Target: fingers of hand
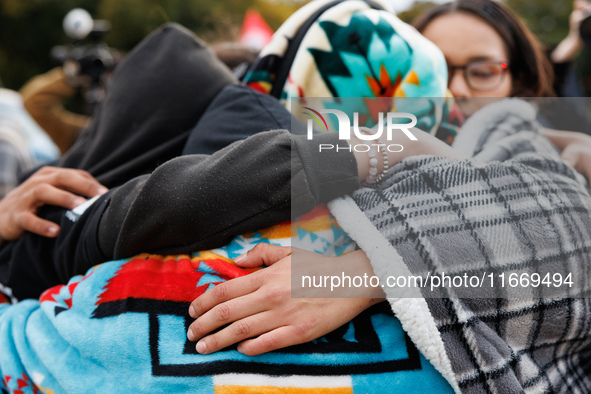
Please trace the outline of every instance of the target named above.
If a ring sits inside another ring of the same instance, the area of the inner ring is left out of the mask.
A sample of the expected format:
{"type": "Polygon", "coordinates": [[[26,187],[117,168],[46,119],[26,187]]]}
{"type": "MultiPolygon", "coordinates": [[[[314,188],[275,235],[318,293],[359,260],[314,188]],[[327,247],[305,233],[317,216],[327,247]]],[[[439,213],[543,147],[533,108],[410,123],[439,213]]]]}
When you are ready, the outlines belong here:
{"type": "Polygon", "coordinates": [[[97,181],[87,171],[50,167],[43,167],[34,174],[20,186],[14,190],[13,196],[18,200],[17,204],[21,206],[26,205],[28,209],[35,209],[44,204],[50,204],[72,209],[86,201],[86,199],[77,195],[92,197],[102,194],[109,191],[97,181]]]}
{"type": "Polygon", "coordinates": [[[39,184],[32,192],[33,206],[39,206],[45,204],[60,206],[65,208],[72,209],[84,203],[87,200],[83,198],[64,190],[58,188],[49,184],[39,184]]]}
{"type": "Polygon", "coordinates": [[[202,338],[196,345],[196,349],[199,353],[204,354],[212,353],[239,342],[265,333],[275,328],[274,322],[271,316],[274,313],[268,311],[243,318],[234,322],[220,331],[202,338]]]}
{"type": "Polygon", "coordinates": [[[256,280],[255,273],[244,277],[234,279],[216,286],[195,299],[191,304],[189,308],[189,315],[194,318],[197,318],[205,313],[217,305],[253,292],[259,288],[259,282],[256,280]]]}
{"type": "Polygon", "coordinates": [[[255,267],[263,265],[269,266],[291,254],[291,247],[283,247],[275,245],[261,243],[257,245],[246,254],[237,257],[234,261],[236,265],[243,267],[255,267]]]}
{"type": "MultiPolygon", "coordinates": [[[[283,324],[291,315],[293,303],[290,297],[291,292],[289,286],[285,286],[282,278],[276,273],[266,274],[268,270],[273,271],[272,267],[249,275],[245,277],[234,279],[220,285],[199,297],[191,304],[190,313],[192,317],[199,317],[190,326],[187,334],[188,340],[200,340],[197,349],[201,353],[211,353],[229,345],[273,329],[283,324]],[[217,333],[204,337],[211,332],[227,324],[231,324],[217,333]],[[260,316],[267,316],[263,321],[260,316]]],[[[275,271],[282,273],[283,269],[279,268],[275,271]]]]}
{"type": "Polygon", "coordinates": [[[282,348],[307,342],[325,335],[344,324],[372,304],[380,300],[362,299],[298,299],[298,300],[282,307],[270,318],[265,319],[275,321],[274,327],[256,338],[245,340],[239,344],[238,351],[246,355],[252,356],[282,348]]]}
{"type": "Polygon", "coordinates": [[[589,8],[589,2],[585,0],[575,0],[573,3],[573,10],[585,10],[589,8]]]}
{"type": "MultiPolygon", "coordinates": [[[[59,226],[54,223],[50,221],[45,220],[38,217],[34,214],[30,212],[23,212],[19,217],[19,221],[20,227],[24,230],[32,232],[46,237],[53,238],[57,236],[59,232],[59,226]]],[[[21,237],[22,233],[15,238],[21,237]]]]}
{"type": "Polygon", "coordinates": [[[255,338],[246,340],[242,342],[238,345],[238,351],[246,355],[251,356],[257,355],[286,347],[304,343],[315,337],[310,331],[303,333],[301,327],[294,325],[286,325],[265,333],[255,338]]]}
{"type": "Polygon", "coordinates": [[[190,325],[187,336],[191,340],[198,340],[202,338],[197,345],[197,350],[201,353],[210,353],[245,339],[262,334],[290,322],[298,308],[299,302],[290,298],[291,293],[290,282],[290,265],[288,259],[280,257],[289,255],[290,248],[273,247],[269,249],[259,248],[258,253],[268,256],[272,255],[274,259],[279,259],[283,262],[255,273],[220,284],[193,301],[189,309],[189,315],[197,320],[190,325]],[[219,332],[205,337],[210,332],[226,324],[230,325],[219,332]],[[267,316],[263,321],[260,316],[267,316]]]}
{"type": "Polygon", "coordinates": [[[92,197],[106,193],[108,190],[103,186],[86,171],[67,169],[59,169],[49,175],[49,183],[57,187],[88,197],[92,197]]]}
{"type": "Polygon", "coordinates": [[[194,341],[199,339],[222,326],[243,319],[247,317],[261,312],[265,310],[264,301],[255,295],[247,295],[249,296],[240,297],[220,304],[215,306],[196,319],[189,327],[187,334],[189,340],[194,341]]]}
{"type": "Polygon", "coordinates": [[[238,351],[248,355],[255,355],[297,344],[304,343],[330,331],[323,328],[320,323],[320,314],[302,314],[291,308],[287,308],[288,312],[278,309],[268,310],[238,319],[220,331],[200,339],[196,346],[196,350],[202,354],[212,353],[239,342],[238,351]]]}

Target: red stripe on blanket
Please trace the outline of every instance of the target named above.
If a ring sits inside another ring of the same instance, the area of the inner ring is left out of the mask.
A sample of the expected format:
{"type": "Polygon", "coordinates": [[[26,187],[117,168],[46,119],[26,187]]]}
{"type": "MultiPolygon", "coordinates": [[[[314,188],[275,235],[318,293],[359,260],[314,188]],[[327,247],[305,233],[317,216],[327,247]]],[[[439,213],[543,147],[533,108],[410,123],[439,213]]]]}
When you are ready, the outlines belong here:
{"type": "Polygon", "coordinates": [[[191,302],[198,296],[204,293],[211,284],[216,284],[250,273],[222,259],[206,259],[170,256],[165,257],[157,256],[143,256],[131,260],[121,266],[117,273],[110,279],[105,287],[105,291],[100,295],[97,305],[108,302],[130,298],[150,299],[183,302],[191,302]],[[199,283],[203,278],[204,284],[199,283]]]}

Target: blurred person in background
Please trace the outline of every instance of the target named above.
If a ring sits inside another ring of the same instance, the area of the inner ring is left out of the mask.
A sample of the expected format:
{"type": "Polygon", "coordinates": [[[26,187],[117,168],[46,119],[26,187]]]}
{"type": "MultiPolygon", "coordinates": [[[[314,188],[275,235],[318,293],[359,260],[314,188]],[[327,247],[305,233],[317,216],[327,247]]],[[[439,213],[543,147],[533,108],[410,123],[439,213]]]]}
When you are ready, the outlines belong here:
{"type": "MultiPolygon", "coordinates": [[[[113,69],[118,61],[119,53],[101,43],[100,38],[108,29],[104,23],[96,23],[85,10],[76,9],[67,15],[64,21],[64,29],[69,36],[78,40],[90,35],[91,45],[84,45],[78,42],[75,46],[55,46],[51,55],[63,65],[31,79],[21,90],[25,107],[54,141],[52,158],[31,164],[26,160],[27,165],[14,170],[6,169],[6,186],[0,198],[19,184],[19,175],[24,171],[29,171],[59,157],[59,153],[64,154],[71,148],[80,133],[90,122],[90,117],[67,110],[63,104],[78,93],[91,92],[97,87],[105,93],[113,69]],[[68,29],[68,18],[80,22],[75,29],[68,29]]],[[[104,193],[108,190],[86,171],[65,169],[56,167],[45,167],[34,174],[3,200],[0,218],[5,225],[0,234],[0,242],[18,239],[26,230],[52,239],[59,234],[59,226],[36,215],[45,204],[72,209],[84,202],[84,197],[92,197],[104,193]]],[[[212,45],[212,52],[238,76],[242,76],[248,67],[257,57],[259,51],[246,44],[235,42],[221,42],[212,45]]],[[[100,95],[91,94],[89,102],[99,102],[100,95]]],[[[14,155],[5,154],[2,158],[8,163],[14,155]]],[[[39,130],[34,121],[29,122],[39,130]]]]}
{"type": "Polygon", "coordinates": [[[56,225],[37,216],[38,210],[45,204],[60,206],[71,210],[86,201],[83,197],[93,197],[108,191],[85,171],[44,167],[38,171],[24,185],[18,185],[25,173],[59,158],[59,150],[46,133],[37,125],[24,108],[21,94],[11,90],[0,88],[0,199],[3,207],[10,206],[8,210],[4,209],[0,210],[0,222],[2,226],[0,233],[0,243],[19,238],[27,230],[46,236],[55,237],[60,229],[56,225]],[[16,206],[23,208],[14,210],[16,206]]]}
{"type": "Polygon", "coordinates": [[[72,146],[81,129],[88,125],[91,114],[99,103],[103,100],[114,69],[119,61],[120,55],[118,51],[106,45],[102,39],[110,29],[110,22],[103,20],[94,20],[86,10],[78,8],[70,11],[63,20],[63,28],[66,35],[73,40],[72,44],[54,46],[51,51],[51,58],[61,65],[45,73],[34,77],[21,88],[25,108],[37,122],[50,136],[63,154],[72,146]],[[80,93],[84,103],[83,114],[71,112],[64,107],[64,102],[80,93]]]}
{"type": "Polygon", "coordinates": [[[59,148],[63,155],[73,144],[78,134],[90,121],[90,117],[72,112],[65,109],[63,102],[76,94],[78,88],[89,85],[87,80],[65,70],[71,69],[72,64],[68,62],[69,66],[55,68],[46,73],[34,77],[23,86],[20,91],[23,97],[23,105],[35,120],[47,133],[59,148]]]}
{"type": "MultiPolygon", "coordinates": [[[[24,106],[34,119],[47,133],[59,148],[62,154],[66,153],[74,143],[80,131],[90,123],[90,116],[66,110],[63,103],[74,96],[80,91],[87,91],[93,87],[93,77],[89,74],[93,71],[81,66],[79,62],[74,60],[67,60],[62,67],[57,67],[44,74],[36,76],[26,83],[20,90],[24,106]]],[[[215,55],[239,77],[243,75],[250,64],[257,58],[258,50],[243,44],[235,42],[222,42],[211,45],[215,55]]],[[[106,90],[106,83],[111,77],[105,79],[101,74],[101,87],[106,90]]],[[[114,66],[114,64],[106,71],[110,73],[114,66]]]]}
{"type": "Polygon", "coordinates": [[[540,119],[544,124],[549,126],[554,125],[571,130],[580,131],[589,134],[591,133],[587,126],[589,120],[588,111],[588,101],[580,98],[585,96],[581,80],[581,70],[577,70],[575,63],[585,44],[584,32],[581,28],[582,22],[591,16],[591,4],[586,0],[573,0],[573,9],[569,17],[569,33],[558,45],[547,48],[546,52],[554,72],[554,81],[553,86],[556,96],[561,98],[552,104],[544,106],[545,119],[540,119]]]}
{"type": "Polygon", "coordinates": [[[56,146],[31,118],[23,107],[22,98],[18,93],[8,89],[0,88],[0,198],[2,198],[17,185],[21,174],[45,163],[55,160],[59,157],[59,152],[56,146]]]}
{"type": "Polygon", "coordinates": [[[573,5],[573,10],[569,17],[569,33],[556,47],[552,48],[548,51],[548,56],[553,66],[555,78],[554,85],[554,89],[557,96],[562,97],[578,97],[583,96],[583,94],[579,79],[573,67],[573,63],[579,55],[584,44],[580,29],[582,21],[590,15],[591,11],[591,4],[586,0],[574,0],[573,5]]]}

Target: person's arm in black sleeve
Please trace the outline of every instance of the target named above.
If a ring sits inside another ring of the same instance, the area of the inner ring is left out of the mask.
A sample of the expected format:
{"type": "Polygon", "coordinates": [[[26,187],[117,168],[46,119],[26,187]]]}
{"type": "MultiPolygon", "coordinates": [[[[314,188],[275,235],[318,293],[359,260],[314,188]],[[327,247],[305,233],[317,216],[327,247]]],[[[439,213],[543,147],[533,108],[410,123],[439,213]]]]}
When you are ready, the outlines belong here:
{"type": "Polygon", "coordinates": [[[103,195],[81,215],[76,214],[77,209],[70,211],[64,208],[53,206],[45,206],[39,211],[38,216],[46,220],[56,223],[61,227],[57,238],[49,238],[29,232],[24,233],[18,240],[4,244],[0,249],[0,284],[10,289],[13,296],[19,299],[36,298],[46,289],[53,286],[66,283],[68,279],[76,274],[83,274],[91,267],[104,261],[103,257],[98,248],[96,233],[107,195],[103,195]]]}
{"type": "Polygon", "coordinates": [[[109,206],[105,211],[99,227],[99,245],[106,258],[123,258],[142,252],[153,252],[162,254],[181,253],[222,246],[236,235],[262,228],[290,219],[293,214],[302,214],[323,203],[353,191],[359,187],[356,162],[353,154],[318,152],[318,143],[348,144],[337,139],[338,134],[328,134],[315,137],[314,142],[305,140],[305,136],[292,136],[286,131],[268,131],[235,143],[210,156],[193,155],[176,158],[159,167],[142,185],[135,185],[131,191],[125,187],[110,195],[109,206]]]}
{"type": "MultiPolygon", "coordinates": [[[[141,252],[180,253],[221,246],[237,235],[287,220],[291,217],[292,195],[298,209],[302,213],[320,203],[356,189],[359,184],[355,159],[350,153],[331,156],[313,152],[314,145],[306,142],[302,136],[294,136],[293,140],[287,131],[272,131],[261,133],[234,144],[212,155],[192,155],[176,158],[159,167],[153,174],[134,179],[102,196],[79,216],[74,212],[54,207],[45,207],[39,215],[60,225],[60,234],[56,240],[27,233],[17,241],[9,243],[0,248],[0,283],[12,289],[14,296],[20,299],[39,296],[42,291],[54,285],[65,283],[71,276],[84,273],[94,265],[110,259],[130,256],[141,252]],[[326,181],[333,182],[330,188],[321,186],[326,181]]],[[[347,144],[333,135],[318,136],[317,142],[347,144]]]]}
{"type": "Polygon", "coordinates": [[[291,136],[285,131],[260,132],[266,130],[292,129],[292,133],[305,133],[303,126],[275,99],[244,86],[230,85],[223,89],[212,102],[191,133],[184,150],[183,154],[207,153],[213,156],[182,158],[174,159],[158,168],[137,195],[128,187],[113,197],[100,227],[99,240],[101,249],[108,258],[126,257],[140,252],[179,253],[220,246],[226,243],[234,236],[271,225],[290,218],[290,210],[297,214],[305,212],[321,202],[326,202],[360,187],[356,174],[357,166],[352,152],[318,151],[321,143],[346,146],[346,142],[337,140],[337,135],[316,135],[313,141],[308,141],[304,135],[291,136]]]}

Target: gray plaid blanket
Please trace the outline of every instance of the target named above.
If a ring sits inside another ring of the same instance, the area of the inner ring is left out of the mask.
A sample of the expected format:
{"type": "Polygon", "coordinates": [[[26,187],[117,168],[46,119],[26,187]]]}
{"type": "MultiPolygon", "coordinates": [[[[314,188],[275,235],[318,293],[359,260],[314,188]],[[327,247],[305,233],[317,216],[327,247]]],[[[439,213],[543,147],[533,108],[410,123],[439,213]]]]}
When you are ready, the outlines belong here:
{"type": "Polygon", "coordinates": [[[404,298],[385,287],[391,306],[411,338],[457,391],[473,393],[556,392],[591,392],[591,304],[588,293],[591,241],[591,201],[585,180],[571,168],[561,162],[558,153],[540,134],[533,107],[523,101],[507,100],[484,108],[468,120],[453,146],[470,155],[473,159],[460,161],[430,156],[412,157],[394,166],[392,175],[375,189],[361,189],[351,197],[332,202],[330,208],[340,224],[367,253],[378,276],[382,279],[401,271],[397,264],[403,262],[408,271],[435,274],[469,271],[473,275],[506,274],[540,271],[570,275],[577,284],[554,296],[545,296],[542,287],[523,282],[519,299],[509,293],[507,288],[496,289],[493,298],[459,298],[451,289],[445,297],[417,299],[404,298]]]}

